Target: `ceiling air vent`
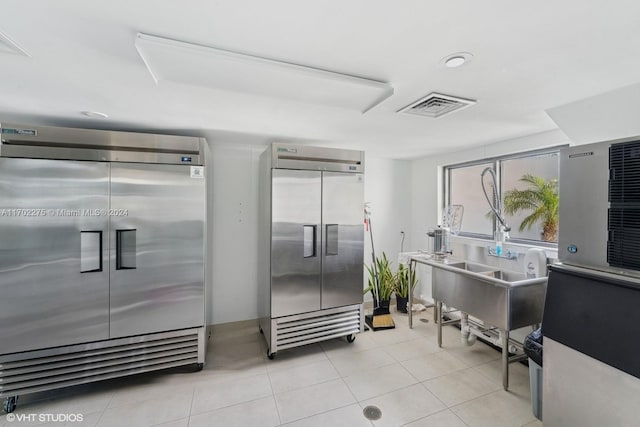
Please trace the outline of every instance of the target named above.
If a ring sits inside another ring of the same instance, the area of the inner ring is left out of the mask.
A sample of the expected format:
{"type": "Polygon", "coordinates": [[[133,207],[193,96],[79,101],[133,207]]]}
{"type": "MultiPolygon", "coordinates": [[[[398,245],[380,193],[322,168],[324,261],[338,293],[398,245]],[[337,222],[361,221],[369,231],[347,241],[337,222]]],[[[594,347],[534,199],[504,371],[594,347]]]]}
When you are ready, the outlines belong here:
{"type": "Polygon", "coordinates": [[[398,111],[398,113],[402,113],[430,117],[437,118],[455,111],[457,111],[475,104],[475,100],[466,99],[437,93],[432,93],[414,102],[398,111]]]}

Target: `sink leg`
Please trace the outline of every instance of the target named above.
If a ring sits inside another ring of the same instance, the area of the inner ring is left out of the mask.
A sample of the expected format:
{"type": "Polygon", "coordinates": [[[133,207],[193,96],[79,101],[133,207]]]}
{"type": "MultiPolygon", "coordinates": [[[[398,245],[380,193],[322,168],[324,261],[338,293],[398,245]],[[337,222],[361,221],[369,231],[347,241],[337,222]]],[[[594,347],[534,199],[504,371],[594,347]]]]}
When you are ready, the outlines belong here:
{"type": "MultiPolygon", "coordinates": [[[[409,286],[408,299],[407,305],[408,313],[408,324],[410,329],[414,328],[413,327],[413,322],[412,305],[413,307],[412,299],[412,295],[413,291],[409,286]]],[[[412,266],[413,262],[410,258],[408,265],[408,276],[409,278],[413,277],[414,272],[412,266]]]]}
{"type": "Polygon", "coordinates": [[[509,337],[509,331],[502,331],[502,374],[503,386],[504,390],[508,390],[509,384],[509,376],[508,357],[509,353],[508,349],[509,337]]]}
{"type": "Polygon", "coordinates": [[[442,303],[441,301],[437,301],[436,305],[437,327],[438,346],[442,348],[442,303]]]}

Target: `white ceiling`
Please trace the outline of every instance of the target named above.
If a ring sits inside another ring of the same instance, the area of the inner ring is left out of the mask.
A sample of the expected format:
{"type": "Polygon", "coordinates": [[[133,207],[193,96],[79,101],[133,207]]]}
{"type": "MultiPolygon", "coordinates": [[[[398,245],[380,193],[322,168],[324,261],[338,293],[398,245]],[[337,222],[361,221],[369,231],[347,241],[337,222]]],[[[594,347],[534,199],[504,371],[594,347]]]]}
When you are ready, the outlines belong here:
{"type": "Polygon", "coordinates": [[[338,0],[307,1],[293,0],[176,0],[46,1],[2,0],[0,31],[29,53],[28,57],[0,52],[0,120],[90,127],[153,130],[205,135],[214,140],[258,142],[292,140],[363,149],[376,156],[406,158],[454,150],[551,130],[557,127],[544,111],[640,82],[640,3],[636,0],[564,0],[527,2],[495,0],[426,1],[338,0]],[[386,82],[393,86],[395,94],[364,114],[357,110],[162,81],[156,84],[133,44],[139,32],[386,82]],[[398,115],[396,111],[432,91],[478,100],[477,105],[438,119],[398,115]],[[444,56],[461,51],[474,53],[473,61],[462,67],[448,70],[440,62],[444,56]],[[109,119],[91,119],[79,114],[84,110],[107,112],[109,119]]]}

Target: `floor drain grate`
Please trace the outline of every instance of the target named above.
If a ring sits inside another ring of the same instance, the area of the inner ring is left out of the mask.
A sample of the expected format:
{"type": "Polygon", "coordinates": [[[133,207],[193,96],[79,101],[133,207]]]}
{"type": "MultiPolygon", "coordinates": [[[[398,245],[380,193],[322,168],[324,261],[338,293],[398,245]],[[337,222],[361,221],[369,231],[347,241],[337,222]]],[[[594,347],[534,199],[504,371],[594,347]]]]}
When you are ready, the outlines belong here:
{"type": "Polygon", "coordinates": [[[363,409],[363,413],[366,418],[370,420],[376,420],[380,419],[382,414],[380,409],[378,407],[374,406],[367,406],[363,409]]]}

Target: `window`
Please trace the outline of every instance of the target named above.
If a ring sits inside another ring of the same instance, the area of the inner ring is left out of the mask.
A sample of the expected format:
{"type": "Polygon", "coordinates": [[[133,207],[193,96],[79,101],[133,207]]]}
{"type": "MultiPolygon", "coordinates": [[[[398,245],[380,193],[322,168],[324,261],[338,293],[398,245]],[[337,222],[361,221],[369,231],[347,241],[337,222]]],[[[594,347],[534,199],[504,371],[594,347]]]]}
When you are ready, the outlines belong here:
{"type": "MultiPolygon", "coordinates": [[[[529,174],[546,180],[558,180],[559,158],[559,148],[501,157],[445,167],[445,205],[456,204],[464,206],[464,213],[460,235],[492,238],[495,227],[494,219],[490,214],[490,208],[482,189],[481,182],[481,172],[488,167],[495,169],[498,180],[497,190],[503,207],[503,215],[506,221],[511,226],[510,241],[543,242],[543,221],[537,221],[529,230],[526,226],[523,231],[519,231],[520,224],[532,211],[521,211],[511,215],[504,214],[504,194],[511,189],[524,190],[529,188],[527,184],[520,181],[524,174],[529,174]]],[[[487,188],[488,195],[492,196],[492,188],[487,188]]]]}

